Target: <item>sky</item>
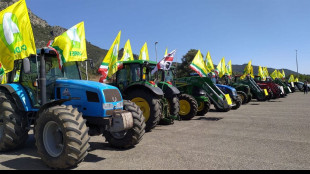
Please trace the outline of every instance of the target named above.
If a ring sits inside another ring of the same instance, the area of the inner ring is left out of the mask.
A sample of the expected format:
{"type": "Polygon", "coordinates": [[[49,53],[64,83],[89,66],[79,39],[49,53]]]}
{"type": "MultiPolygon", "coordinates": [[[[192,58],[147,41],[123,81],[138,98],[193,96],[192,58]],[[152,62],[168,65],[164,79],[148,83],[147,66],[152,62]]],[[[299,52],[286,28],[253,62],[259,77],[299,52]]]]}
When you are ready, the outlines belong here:
{"type": "Polygon", "coordinates": [[[297,49],[298,72],[302,74],[310,74],[310,0],[87,0],[26,0],[27,7],[35,14],[53,26],[60,26],[68,29],[84,20],[87,41],[103,49],[109,49],[120,30],[121,32],[120,48],[124,47],[126,41],[130,39],[133,54],[139,54],[140,50],[145,42],[147,43],[150,60],[156,60],[156,49],[158,61],[162,59],[166,49],[170,52],[175,49],[177,50],[173,61],[181,62],[182,57],[191,49],[200,50],[204,58],[209,50],[214,64],[218,64],[224,56],[227,63],[230,59],[233,64],[245,64],[252,60],[252,65],[263,66],[279,69],[284,68],[297,71],[296,60],[296,51],[297,49]]]}

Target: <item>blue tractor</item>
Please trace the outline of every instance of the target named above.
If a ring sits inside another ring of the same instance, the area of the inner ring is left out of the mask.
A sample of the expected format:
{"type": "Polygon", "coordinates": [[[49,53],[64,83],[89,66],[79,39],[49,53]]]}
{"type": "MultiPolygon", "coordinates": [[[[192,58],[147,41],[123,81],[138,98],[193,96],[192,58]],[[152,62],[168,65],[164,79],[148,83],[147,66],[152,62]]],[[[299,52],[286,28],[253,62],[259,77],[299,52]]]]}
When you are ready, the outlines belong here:
{"type": "Polygon", "coordinates": [[[57,58],[55,52],[47,48],[43,48],[38,50],[37,54],[21,60],[14,61],[14,70],[8,74],[8,83],[0,86],[0,152],[9,151],[23,146],[27,140],[29,130],[33,127],[38,153],[45,164],[52,168],[61,169],[70,168],[78,165],[85,157],[88,153],[90,136],[97,135],[103,135],[108,143],[113,146],[119,148],[127,148],[132,147],[139,143],[145,132],[145,124],[142,112],[138,106],[134,103],[123,99],[119,90],[115,87],[97,82],[82,80],[78,62],[66,62],[60,71],[57,58]]]}
{"type": "Polygon", "coordinates": [[[235,88],[225,85],[217,84],[215,85],[225,94],[229,94],[230,97],[232,101],[232,109],[237,109],[241,106],[242,102],[242,101],[237,92],[235,88]]]}

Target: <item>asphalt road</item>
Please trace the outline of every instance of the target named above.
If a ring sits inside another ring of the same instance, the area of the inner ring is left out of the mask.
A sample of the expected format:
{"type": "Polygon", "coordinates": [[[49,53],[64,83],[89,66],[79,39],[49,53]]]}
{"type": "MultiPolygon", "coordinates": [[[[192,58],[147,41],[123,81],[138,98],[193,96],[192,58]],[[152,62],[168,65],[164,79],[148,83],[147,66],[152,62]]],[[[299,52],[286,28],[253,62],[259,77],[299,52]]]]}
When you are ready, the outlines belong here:
{"type": "MultiPolygon", "coordinates": [[[[88,156],[73,170],[104,170],[108,169],[115,170],[144,170],[148,169],[153,170],[157,169],[162,170],[185,170],[189,169],[198,170],[231,170],[300,170],[310,170],[310,94],[306,95],[300,92],[296,92],[284,98],[273,100],[269,102],[257,102],[254,100],[247,105],[243,105],[237,110],[233,110],[226,113],[215,112],[213,109],[204,116],[197,116],[193,119],[189,121],[176,121],[174,125],[164,126],[158,126],[151,132],[145,134],[143,140],[134,148],[127,150],[119,150],[109,147],[104,138],[100,136],[91,137],[91,149],[88,156]]],[[[7,169],[48,169],[39,158],[36,152],[33,135],[31,135],[25,147],[12,152],[0,154],[0,170],[7,169]]]]}

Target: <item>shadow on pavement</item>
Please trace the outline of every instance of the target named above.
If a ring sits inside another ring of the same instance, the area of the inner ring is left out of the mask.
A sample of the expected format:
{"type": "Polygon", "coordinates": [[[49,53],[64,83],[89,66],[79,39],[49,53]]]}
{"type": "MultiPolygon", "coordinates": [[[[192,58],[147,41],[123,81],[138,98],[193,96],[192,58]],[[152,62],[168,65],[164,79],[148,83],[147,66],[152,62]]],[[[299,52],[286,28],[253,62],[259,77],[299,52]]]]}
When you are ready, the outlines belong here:
{"type": "Polygon", "coordinates": [[[218,121],[224,118],[220,117],[200,117],[197,119],[195,120],[199,120],[212,121],[218,121]]]}

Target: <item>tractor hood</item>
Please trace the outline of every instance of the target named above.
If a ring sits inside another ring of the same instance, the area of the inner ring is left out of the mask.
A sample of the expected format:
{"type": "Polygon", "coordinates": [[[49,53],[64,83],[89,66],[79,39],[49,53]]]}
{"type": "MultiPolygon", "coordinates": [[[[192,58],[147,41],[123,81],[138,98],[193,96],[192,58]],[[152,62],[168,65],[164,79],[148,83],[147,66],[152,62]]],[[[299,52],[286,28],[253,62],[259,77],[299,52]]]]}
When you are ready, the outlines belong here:
{"type": "Polygon", "coordinates": [[[119,89],[115,87],[110,85],[105,84],[98,82],[93,81],[79,80],[74,80],[70,79],[70,80],[63,79],[59,79],[57,80],[56,81],[56,87],[76,88],[87,89],[101,90],[100,91],[107,89],[119,89]]]}

